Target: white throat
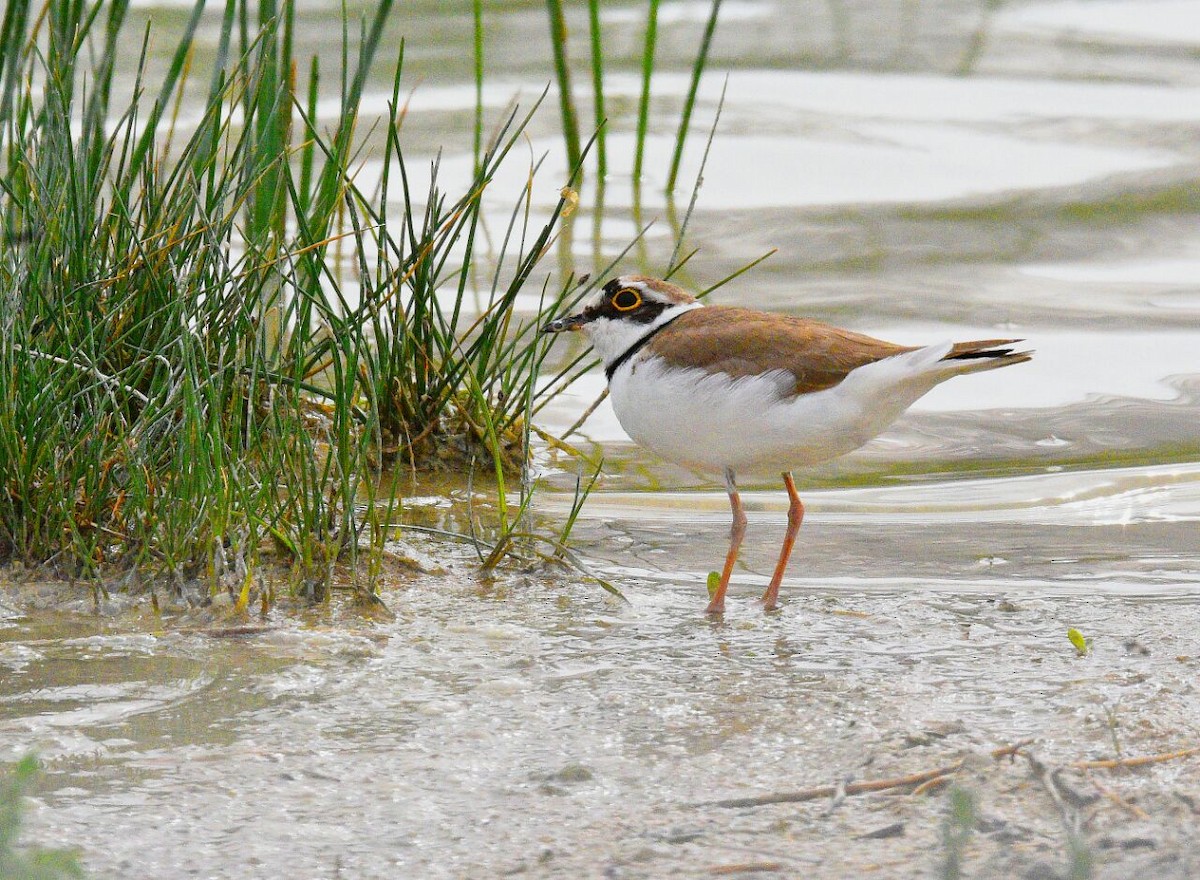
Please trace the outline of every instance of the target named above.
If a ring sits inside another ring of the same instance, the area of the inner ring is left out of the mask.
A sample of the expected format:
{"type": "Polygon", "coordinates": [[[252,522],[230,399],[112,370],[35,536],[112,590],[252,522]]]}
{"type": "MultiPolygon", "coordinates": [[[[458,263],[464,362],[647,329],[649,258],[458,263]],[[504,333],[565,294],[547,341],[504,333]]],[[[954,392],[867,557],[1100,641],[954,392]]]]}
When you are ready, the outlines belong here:
{"type": "Polygon", "coordinates": [[[702,302],[693,302],[673,306],[664,310],[654,321],[644,324],[622,319],[599,318],[587,324],[582,328],[589,338],[596,352],[601,358],[607,368],[633,346],[646,337],[685,312],[704,307],[702,302]]]}

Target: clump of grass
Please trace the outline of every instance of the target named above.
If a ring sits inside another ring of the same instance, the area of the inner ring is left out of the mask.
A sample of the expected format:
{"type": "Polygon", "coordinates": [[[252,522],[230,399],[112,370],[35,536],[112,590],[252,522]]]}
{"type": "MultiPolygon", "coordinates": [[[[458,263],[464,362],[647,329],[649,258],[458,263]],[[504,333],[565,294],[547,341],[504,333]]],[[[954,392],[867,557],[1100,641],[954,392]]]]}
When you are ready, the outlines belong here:
{"type": "MultiPolygon", "coordinates": [[[[534,224],[531,190],[515,208],[497,248],[484,258],[477,247],[483,193],[530,118],[514,114],[480,156],[473,179],[462,193],[446,193],[435,170],[427,188],[414,192],[400,137],[402,49],[395,62],[380,184],[367,192],[356,183],[359,107],[393,0],[379,0],[362,27],[354,56],[344,42],[339,118],[330,132],[316,120],[322,72],[314,58],[305,84],[292,53],[293,6],[226,0],[208,81],[197,83],[189,65],[204,4],[196,4],[157,89],[148,89],[146,39],[134,69],[135,94],[116,100],[116,61],[129,41],[125,2],[92,5],[50,0],[43,16],[31,0],[11,0],[0,29],[0,268],[0,557],[14,556],[92,580],[112,570],[151,570],[179,582],[196,577],[237,593],[242,604],[264,553],[290,566],[296,591],[316,600],[328,594],[334,565],[386,540],[397,489],[375,480],[380,466],[394,461],[414,468],[488,461],[496,478],[501,527],[508,532],[506,483],[526,465],[529,419],[550,392],[534,380],[551,342],[536,335],[538,318],[521,323],[513,311],[555,236],[566,198],[543,224],[534,224]],[[477,315],[463,305],[468,293],[483,293],[487,303],[477,315]],[[182,106],[202,108],[188,126],[176,120],[182,106]]],[[[579,294],[570,282],[542,293],[547,312],[579,294]]]]}
{"type": "Polygon", "coordinates": [[[19,761],[8,776],[0,779],[0,876],[9,880],[58,880],[62,878],[83,878],[85,874],[76,854],[70,850],[35,848],[17,848],[17,840],[21,826],[23,811],[23,799],[38,769],[37,760],[30,756],[19,761]]]}

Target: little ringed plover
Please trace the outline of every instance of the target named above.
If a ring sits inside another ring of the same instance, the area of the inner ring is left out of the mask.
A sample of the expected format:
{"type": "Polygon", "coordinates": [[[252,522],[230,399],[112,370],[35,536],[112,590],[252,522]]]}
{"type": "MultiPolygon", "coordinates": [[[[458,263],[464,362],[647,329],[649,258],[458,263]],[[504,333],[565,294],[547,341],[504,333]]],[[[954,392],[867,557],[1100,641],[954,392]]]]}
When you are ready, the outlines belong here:
{"type": "Polygon", "coordinates": [[[762,600],[767,611],[775,608],[780,587],[804,513],[791,473],[792,469],[822,462],[852,451],[882,432],[907,408],[936,385],[954,376],[999,368],[1031,360],[1031,353],[1008,347],[1022,340],[996,339],[913,347],[898,345],[808,319],[729,306],[706,306],[674,284],[637,274],[612,278],[580,312],[547,323],[541,332],[584,331],[604,363],[613,410],[629,437],[667,460],[704,472],[723,472],[733,514],[730,545],[718,585],[706,612],[719,615],[748,522],[735,485],[736,472],[780,471],[790,500],[787,529],[778,562],[762,600]]]}

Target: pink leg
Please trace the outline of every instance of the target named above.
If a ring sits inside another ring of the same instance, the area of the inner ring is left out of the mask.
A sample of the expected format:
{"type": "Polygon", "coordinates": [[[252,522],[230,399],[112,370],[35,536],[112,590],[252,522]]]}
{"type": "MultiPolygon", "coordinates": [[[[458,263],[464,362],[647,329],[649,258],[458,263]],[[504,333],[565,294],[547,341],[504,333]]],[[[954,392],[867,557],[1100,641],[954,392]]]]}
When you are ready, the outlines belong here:
{"type": "Polygon", "coordinates": [[[722,614],[724,610],[724,600],[730,579],[746,529],[747,521],[735,483],[732,469],[726,468],[725,475],[727,489],[732,509],[733,519],[731,530],[730,545],[721,578],[717,589],[705,612],[711,615],[722,614]]]}
{"type": "Polygon", "coordinates": [[[762,598],[765,610],[774,610],[777,606],[778,593],[804,514],[804,507],[797,493],[791,472],[784,472],[783,478],[789,497],[788,524],[779,559],[771,581],[762,598]]]}

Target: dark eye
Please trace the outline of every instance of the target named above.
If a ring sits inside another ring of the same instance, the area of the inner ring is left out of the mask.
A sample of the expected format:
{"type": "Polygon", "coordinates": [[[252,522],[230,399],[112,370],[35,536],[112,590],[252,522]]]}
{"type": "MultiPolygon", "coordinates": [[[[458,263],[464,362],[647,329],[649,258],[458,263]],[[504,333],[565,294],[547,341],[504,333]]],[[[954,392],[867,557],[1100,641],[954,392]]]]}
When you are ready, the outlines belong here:
{"type": "Polygon", "coordinates": [[[639,292],[631,288],[623,288],[616,293],[612,299],[613,306],[619,311],[625,312],[635,309],[642,304],[642,298],[639,292]]]}

